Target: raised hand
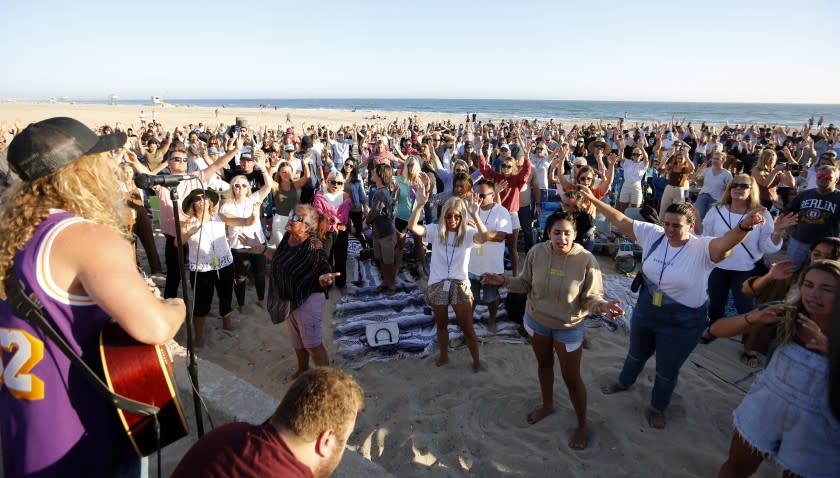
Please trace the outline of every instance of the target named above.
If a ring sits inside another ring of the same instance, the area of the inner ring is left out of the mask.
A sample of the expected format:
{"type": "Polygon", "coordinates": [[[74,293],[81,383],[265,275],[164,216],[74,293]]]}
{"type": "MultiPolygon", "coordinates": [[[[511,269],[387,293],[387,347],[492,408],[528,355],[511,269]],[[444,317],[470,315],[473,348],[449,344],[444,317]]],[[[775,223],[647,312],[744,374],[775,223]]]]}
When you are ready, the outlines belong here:
{"type": "Polygon", "coordinates": [[[577,190],[586,198],[590,200],[594,200],[597,199],[594,194],[588,186],[582,185],[578,184],[580,185],[576,185],[577,190]]]}
{"type": "Polygon", "coordinates": [[[824,354],[828,354],[828,341],[826,336],[822,331],[817,323],[803,314],[799,312],[797,321],[801,327],[809,332],[810,337],[805,342],[805,346],[810,349],[818,351],[824,354]]]}
{"type": "Polygon", "coordinates": [[[264,244],[258,239],[256,231],[252,237],[245,234],[238,234],[238,241],[250,248],[261,248],[264,244]]]}
{"type": "Polygon", "coordinates": [[[774,221],[774,231],[779,232],[792,226],[797,225],[798,221],[798,215],[795,213],[789,213],[787,214],[781,214],[776,217],[774,221]]]}
{"type": "Polygon", "coordinates": [[[506,178],[501,180],[495,183],[495,185],[494,189],[497,196],[497,197],[501,197],[502,193],[509,188],[509,183],[506,178]]]}
{"type": "Polygon", "coordinates": [[[739,228],[741,224],[748,228],[764,223],[765,221],[764,213],[768,210],[764,207],[760,207],[748,211],[744,218],[739,224],[739,228]]]}
{"type": "Polygon", "coordinates": [[[791,277],[796,269],[795,263],[792,260],[784,259],[774,263],[767,274],[768,278],[776,280],[784,280],[791,277]]]}

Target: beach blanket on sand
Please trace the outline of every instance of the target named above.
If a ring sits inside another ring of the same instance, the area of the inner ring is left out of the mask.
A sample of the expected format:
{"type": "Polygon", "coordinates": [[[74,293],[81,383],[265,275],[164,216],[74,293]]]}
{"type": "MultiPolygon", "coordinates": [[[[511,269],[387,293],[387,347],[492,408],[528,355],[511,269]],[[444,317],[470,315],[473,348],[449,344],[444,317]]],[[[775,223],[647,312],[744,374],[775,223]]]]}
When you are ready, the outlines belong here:
{"type": "MultiPolygon", "coordinates": [[[[345,295],[337,302],[332,320],[337,353],[351,368],[360,368],[368,363],[409,357],[422,358],[437,352],[437,344],[435,327],[431,309],[425,302],[422,290],[418,288],[412,276],[403,270],[398,276],[396,294],[388,296],[375,290],[381,282],[378,270],[369,260],[361,261],[347,258],[356,262],[348,270],[348,279],[345,295]],[[369,324],[378,324],[395,322],[399,329],[399,340],[397,344],[374,347],[367,345],[366,329],[369,324]]],[[[607,299],[620,298],[626,315],[618,320],[591,315],[585,319],[585,327],[606,327],[613,331],[620,329],[629,334],[630,320],[636,297],[629,289],[632,279],[624,276],[605,276],[604,283],[607,299]]],[[[496,332],[491,334],[486,325],[488,317],[487,306],[477,305],[474,317],[474,325],[479,341],[486,342],[524,344],[528,342],[519,334],[519,325],[508,320],[504,305],[505,289],[501,289],[500,294],[502,298],[497,315],[496,332]]],[[[463,335],[455,320],[454,312],[450,310],[449,324],[450,348],[463,346],[463,335]]]]}
{"type": "MultiPolygon", "coordinates": [[[[375,291],[381,283],[379,272],[371,260],[362,261],[355,259],[355,264],[348,268],[348,281],[345,295],[337,302],[333,318],[334,339],[337,346],[337,355],[345,359],[350,367],[359,368],[371,362],[410,357],[424,358],[437,351],[435,326],[431,308],[426,304],[423,294],[410,273],[403,271],[397,276],[397,292],[391,296],[375,291]],[[399,343],[376,347],[369,346],[366,337],[366,329],[369,324],[380,324],[390,322],[397,323],[399,330],[399,343]]],[[[519,333],[519,325],[509,321],[502,301],[497,312],[496,334],[490,333],[486,325],[488,317],[487,306],[477,305],[474,316],[474,327],[479,341],[502,343],[527,343],[519,333]]],[[[456,348],[463,345],[463,335],[455,319],[454,312],[450,310],[449,323],[450,347],[456,348]]],[[[502,300],[506,296],[506,291],[501,290],[502,300]]]]}

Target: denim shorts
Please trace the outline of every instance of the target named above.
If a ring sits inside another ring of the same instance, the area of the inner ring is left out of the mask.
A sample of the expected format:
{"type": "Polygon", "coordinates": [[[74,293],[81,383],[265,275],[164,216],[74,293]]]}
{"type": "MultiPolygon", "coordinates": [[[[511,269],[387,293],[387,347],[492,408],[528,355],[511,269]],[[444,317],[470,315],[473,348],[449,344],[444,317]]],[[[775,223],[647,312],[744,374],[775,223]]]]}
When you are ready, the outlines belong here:
{"type": "Polygon", "coordinates": [[[539,323],[526,312],[524,316],[524,326],[529,335],[537,334],[548,337],[552,337],[555,341],[565,344],[567,352],[573,352],[579,348],[582,344],[584,339],[584,329],[583,322],[572,328],[565,329],[549,328],[539,323]]]}
{"type": "Polygon", "coordinates": [[[826,357],[808,350],[798,344],[787,344],[776,351],[767,367],[759,376],[741,403],[733,413],[735,426],[745,441],[765,456],[771,457],[784,468],[799,475],[813,477],[836,477],[840,466],[840,423],[833,415],[828,404],[828,361],[826,357]]]}

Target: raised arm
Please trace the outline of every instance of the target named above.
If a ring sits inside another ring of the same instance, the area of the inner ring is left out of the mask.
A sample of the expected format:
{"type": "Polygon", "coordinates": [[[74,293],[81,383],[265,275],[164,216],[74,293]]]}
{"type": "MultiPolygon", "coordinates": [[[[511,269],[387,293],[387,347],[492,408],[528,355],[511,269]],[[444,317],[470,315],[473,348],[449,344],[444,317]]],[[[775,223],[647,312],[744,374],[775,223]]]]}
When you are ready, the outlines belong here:
{"type": "Polygon", "coordinates": [[[428,200],[428,195],[424,187],[422,186],[417,188],[415,196],[415,205],[408,222],[407,229],[417,236],[422,237],[426,235],[426,230],[424,226],[418,224],[420,214],[423,212],[424,206],[428,200]]]}
{"type": "Polygon", "coordinates": [[[761,207],[750,210],[738,224],[738,227],[733,228],[722,236],[716,238],[711,241],[709,245],[709,251],[711,260],[716,263],[726,258],[731,254],[731,250],[744,240],[756,225],[764,223],[765,220],[764,215],[766,208],[761,207]]]}
{"type": "Polygon", "coordinates": [[[609,222],[622,234],[632,240],[635,240],[636,238],[633,228],[634,221],[619,211],[598,199],[587,186],[579,185],[577,187],[581,194],[589,200],[595,207],[598,211],[602,213],[609,222]]]}
{"type": "Polygon", "coordinates": [[[256,151],[255,155],[258,169],[262,174],[264,184],[257,192],[259,198],[259,202],[262,202],[272,190],[273,182],[269,170],[266,166],[265,162],[266,158],[265,154],[261,149],[256,151]]]}
{"type": "Polygon", "coordinates": [[[237,152],[241,150],[243,143],[242,138],[238,138],[231,148],[227,151],[225,155],[220,156],[216,161],[211,164],[201,172],[205,175],[205,178],[210,178],[214,174],[218,172],[234,158],[237,152]]]}

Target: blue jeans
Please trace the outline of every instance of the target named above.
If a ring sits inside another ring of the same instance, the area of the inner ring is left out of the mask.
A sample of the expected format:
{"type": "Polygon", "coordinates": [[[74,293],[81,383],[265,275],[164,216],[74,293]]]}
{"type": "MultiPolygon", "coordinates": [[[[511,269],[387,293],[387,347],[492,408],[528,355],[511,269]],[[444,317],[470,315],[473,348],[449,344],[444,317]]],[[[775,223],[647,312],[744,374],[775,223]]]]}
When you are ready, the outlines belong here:
{"type": "Polygon", "coordinates": [[[711,323],[713,323],[724,315],[729,292],[731,291],[734,301],[735,307],[739,314],[747,313],[755,307],[755,299],[747,296],[742,291],[742,285],[748,278],[752,276],[752,271],[737,271],[715,268],[710,275],[708,282],[709,310],[709,318],[711,323]]]}
{"type": "Polygon", "coordinates": [[[653,306],[650,287],[645,283],[640,290],[639,297],[631,321],[630,347],[622,370],[619,376],[619,384],[625,387],[634,384],[649,358],[656,352],[656,376],[653,388],[650,406],[657,411],[664,412],[667,408],[678,381],[679,370],[694,348],[707,325],[708,302],[699,308],[691,308],[675,302],[665,295],[662,307],[653,306]]]}
{"type": "Polygon", "coordinates": [[[786,258],[793,261],[797,268],[807,259],[809,258],[811,252],[810,245],[791,237],[788,243],[786,258]]]}
{"type": "Polygon", "coordinates": [[[697,199],[694,204],[695,208],[698,210],[699,218],[699,222],[702,222],[705,216],[712,207],[717,201],[708,193],[702,193],[698,195],[697,199]]]}
{"type": "Polygon", "coordinates": [[[532,206],[528,206],[520,207],[518,212],[520,223],[521,232],[527,253],[534,244],[533,237],[533,229],[532,224],[534,217],[533,213],[531,209],[532,206]]]}

